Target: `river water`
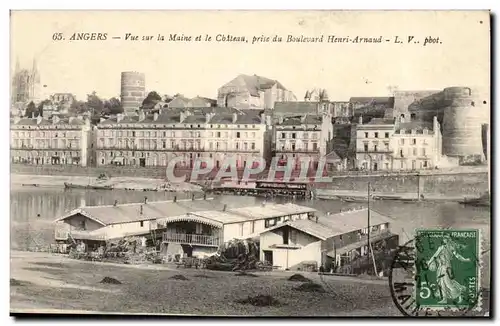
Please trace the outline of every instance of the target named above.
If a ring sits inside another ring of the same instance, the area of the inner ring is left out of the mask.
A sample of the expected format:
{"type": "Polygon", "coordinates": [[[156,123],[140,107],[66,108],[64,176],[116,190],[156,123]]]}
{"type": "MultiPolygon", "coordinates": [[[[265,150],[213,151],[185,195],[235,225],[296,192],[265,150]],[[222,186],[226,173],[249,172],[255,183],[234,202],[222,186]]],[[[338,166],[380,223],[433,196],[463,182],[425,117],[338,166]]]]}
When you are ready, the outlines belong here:
{"type": "MultiPolygon", "coordinates": [[[[11,248],[23,250],[29,246],[33,247],[35,243],[39,245],[47,245],[53,241],[54,229],[53,221],[65,212],[78,207],[85,202],[86,205],[111,205],[117,200],[121,203],[143,202],[145,195],[151,201],[170,200],[175,194],[163,192],[143,192],[119,190],[107,191],[91,191],[75,189],[16,187],[11,189],[10,199],[11,229],[11,248]]],[[[488,250],[490,245],[490,208],[465,207],[457,203],[449,202],[409,202],[383,201],[372,201],[370,204],[373,209],[391,218],[391,230],[400,235],[401,244],[413,237],[413,229],[422,227],[429,228],[435,227],[476,228],[481,230],[484,242],[483,250],[488,250]]],[[[295,204],[309,206],[324,212],[336,213],[343,209],[366,207],[365,203],[347,203],[329,200],[314,200],[300,201],[296,200],[295,204]]],[[[257,205],[262,202],[263,198],[233,196],[215,196],[215,201],[219,203],[243,206],[257,205]]],[[[177,198],[188,198],[188,194],[178,194],[177,198]]],[[[277,202],[285,202],[278,199],[277,202]]]]}

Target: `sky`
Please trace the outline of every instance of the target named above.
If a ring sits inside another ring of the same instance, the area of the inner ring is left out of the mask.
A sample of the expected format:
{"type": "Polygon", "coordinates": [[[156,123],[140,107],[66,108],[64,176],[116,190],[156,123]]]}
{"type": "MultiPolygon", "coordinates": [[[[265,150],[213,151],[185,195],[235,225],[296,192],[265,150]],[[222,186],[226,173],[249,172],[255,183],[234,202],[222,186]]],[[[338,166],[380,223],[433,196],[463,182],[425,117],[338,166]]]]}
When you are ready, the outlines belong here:
{"type": "Polygon", "coordinates": [[[390,92],[389,87],[397,87],[401,90],[438,90],[451,86],[469,86],[489,89],[490,81],[489,17],[487,12],[395,12],[264,11],[241,12],[213,11],[209,12],[169,11],[12,11],[11,16],[11,73],[14,69],[15,59],[19,58],[22,67],[30,68],[35,57],[45,94],[70,91],[83,101],[92,90],[105,99],[120,95],[120,71],[138,71],[146,74],[146,91],[154,90],[161,94],[181,93],[188,97],[201,96],[216,98],[218,88],[240,74],[255,74],[278,80],[301,100],[307,90],[317,87],[326,89],[331,100],[345,101],[354,96],[387,96],[390,92]],[[272,39],[277,34],[286,41],[287,35],[312,37],[333,35],[337,37],[381,37],[392,41],[380,44],[324,43],[267,43],[251,44],[253,37],[268,36],[272,39]],[[219,34],[248,37],[250,43],[208,42],[156,42],[159,33],[167,38],[173,33],[195,36],[208,34],[214,38],[219,34]],[[109,33],[106,41],[69,41],[71,34],[77,32],[109,33]],[[126,33],[139,36],[153,35],[154,41],[127,41],[123,39],[126,33]],[[423,45],[426,37],[439,38],[439,43],[423,45]],[[53,41],[53,33],[63,33],[64,41],[53,41]],[[409,35],[421,43],[406,43],[409,35]],[[398,44],[392,42],[397,35],[404,43],[398,44]],[[122,40],[114,40],[111,36],[121,36],[122,40]]]}

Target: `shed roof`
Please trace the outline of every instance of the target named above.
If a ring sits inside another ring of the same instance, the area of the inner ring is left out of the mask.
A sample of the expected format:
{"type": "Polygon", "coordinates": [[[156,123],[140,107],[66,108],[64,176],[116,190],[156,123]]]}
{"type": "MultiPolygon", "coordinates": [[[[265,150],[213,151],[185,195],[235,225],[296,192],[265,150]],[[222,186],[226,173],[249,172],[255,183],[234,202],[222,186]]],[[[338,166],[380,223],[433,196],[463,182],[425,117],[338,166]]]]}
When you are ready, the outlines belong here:
{"type": "MultiPolygon", "coordinates": [[[[289,226],[323,240],[325,240],[334,236],[344,234],[365,228],[367,227],[367,209],[362,209],[360,210],[350,211],[337,214],[319,217],[317,221],[309,220],[303,220],[289,221],[264,230],[262,233],[278,229],[284,226],[289,226]]],[[[371,214],[370,218],[372,226],[389,222],[390,218],[370,209],[371,214]]]]}
{"type": "Polygon", "coordinates": [[[275,217],[298,214],[313,212],[316,212],[316,209],[304,206],[300,206],[292,203],[285,204],[267,204],[259,206],[245,207],[229,209],[226,211],[234,214],[242,216],[246,220],[256,220],[275,217]]]}

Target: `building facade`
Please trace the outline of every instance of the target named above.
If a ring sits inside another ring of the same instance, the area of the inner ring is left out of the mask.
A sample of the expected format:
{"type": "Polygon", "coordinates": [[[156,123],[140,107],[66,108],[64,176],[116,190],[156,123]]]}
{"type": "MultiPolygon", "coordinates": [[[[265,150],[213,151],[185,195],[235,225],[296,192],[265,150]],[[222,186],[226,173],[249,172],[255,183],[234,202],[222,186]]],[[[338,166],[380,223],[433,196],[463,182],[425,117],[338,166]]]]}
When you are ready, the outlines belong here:
{"type": "Polygon", "coordinates": [[[442,154],[442,137],[440,124],[435,116],[432,124],[420,121],[407,122],[401,121],[395,125],[395,131],[391,140],[391,147],[393,150],[393,170],[412,170],[433,169],[439,166],[442,154]]]}
{"type": "Polygon", "coordinates": [[[365,171],[392,170],[392,163],[393,151],[391,147],[391,140],[395,131],[395,125],[393,120],[389,120],[377,118],[373,119],[367,123],[363,123],[363,117],[360,117],[356,127],[355,156],[354,168],[365,171]]]}
{"type": "Polygon", "coordinates": [[[193,110],[165,110],[158,114],[146,115],[142,112],[135,116],[127,116],[119,115],[115,118],[108,119],[98,124],[96,147],[97,165],[165,166],[170,160],[180,157],[185,161],[178,163],[178,167],[189,168],[193,167],[195,159],[201,157],[213,163],[213,167],[219,167],[226,158],[233,157],[238,167],[244,167],[246,162],[255,157],[265,157],[270,152],[270,139],[271,133],[264,116],[257,113],[252,114],[239,111],[231,113],[223,111],[193,112],[193,110]]]}
{"type": "Polygon", "coordinates": [[[61,118],[55,115],[49,120],[39,116],[36,118],[16,118],[12,121],[10,130],[11,146],[11,159],[12,163],[17,163],[37,165],[74,165],[87,166],[91,164],[92,152],[93,149],[92,136],[93,129],[90,123],[90,120],[78,117],[61,118]]]}
{"type": "Polygon", "coordinates": [[[263,109],[270,109],[274,108],[274,103],[280,101],[296,101],[295,95],[284,87],[279,81],[256,75],[251,76],[241,74],[218,89],[217,105],[223,107],[232,107],[244,109],[248,108],[263,109]]]}

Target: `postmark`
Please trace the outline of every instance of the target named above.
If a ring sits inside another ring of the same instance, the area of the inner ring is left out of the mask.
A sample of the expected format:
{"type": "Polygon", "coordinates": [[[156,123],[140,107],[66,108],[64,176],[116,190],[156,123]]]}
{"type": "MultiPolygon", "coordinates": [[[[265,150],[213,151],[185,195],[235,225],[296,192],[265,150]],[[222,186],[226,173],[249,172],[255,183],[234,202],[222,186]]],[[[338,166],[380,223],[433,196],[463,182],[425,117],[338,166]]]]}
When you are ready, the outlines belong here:
{"type": "Polygon", "coordinates": [[[482,251],[481,234],[478,229],[418,229],[415,238],[399,247],[393,258],[389,279],[390,290],[394,303],[404,316],[484,316],[485,311],[482,307],[483,292],[481,288],[482,251]]]}

